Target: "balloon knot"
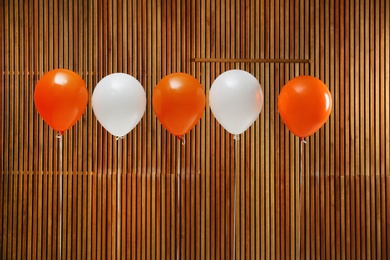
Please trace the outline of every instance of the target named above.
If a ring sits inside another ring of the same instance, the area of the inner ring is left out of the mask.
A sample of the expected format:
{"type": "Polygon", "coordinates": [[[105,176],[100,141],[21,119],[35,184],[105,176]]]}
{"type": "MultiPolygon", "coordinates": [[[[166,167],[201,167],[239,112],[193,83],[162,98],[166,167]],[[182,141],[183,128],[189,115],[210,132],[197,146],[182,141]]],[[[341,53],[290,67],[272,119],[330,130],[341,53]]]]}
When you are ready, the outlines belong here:
{"type": "Polygon", "coordinates": [[[179,141],[180,139],[183,146],[186,144],[186,139],[182,136],[180,135],[176,137],[178,138],[179,141]]]}
{"type": "Polygon", "coordinates": [[[301,136],[300,141],[305,144],[306,144],[306,142],[304,138],[302,137],[301,136]]]}
{"type": "Polygon", "coordinates": [[[61,136],[65,133],[63,131],[59,131],[56,135],[56,138],[60,138],[59,139],[63,137],[61,136]]]}
{"type": "Polygon", "coordinates": [[[239,134],[235,134],[234,136],[234,140],[238,141],[239,139],[240,141],[240,137],[239,134]]]}
{"type": "Polygon", "coordinates": [[[117,136],[116,139],[116,141],[124,139],[124,136],[117,136]]]}

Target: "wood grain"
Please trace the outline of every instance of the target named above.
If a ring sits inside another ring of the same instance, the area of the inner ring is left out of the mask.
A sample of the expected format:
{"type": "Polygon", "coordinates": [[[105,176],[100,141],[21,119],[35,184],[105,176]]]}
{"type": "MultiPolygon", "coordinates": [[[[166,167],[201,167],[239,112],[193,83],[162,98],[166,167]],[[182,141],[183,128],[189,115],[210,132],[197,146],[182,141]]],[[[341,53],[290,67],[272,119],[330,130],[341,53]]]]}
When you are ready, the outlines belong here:
{"type": "Polygon", "coordinates": [[[0,132],[1,179],[0,184],[0,259],[33,259],[50,258],[113,259],[117,258],[172,259],[179,253],[181,259],[232,259],[233,221],[236,215],[235,247],[237,259],[293,259],[298,257],[325,259],[386,259],[390,254],[390,133],[390,6],[388,1],[346,0],[291,1],[287,0],[200,0],[143,1],[135,0],[74,1],[63,0],[4,0],[0,6],[1,127],[0,132]],[[264,106],[258,118],[237,142],[218,122],[207,104],[200,122],[187,134],[185,147],[163,127],[153,112],[152,99],[154,87],[165,75],[175,72],[190,73],[202,84],[207,100],[212,83],[220,74],[231,69],[246,70],[257,78],[264,92],[264,106]],[[279,116],[277,106],[278,93],[290,79],[304,73],[320,78],[332,92],[333,110],[326,124],[308,139],[300,158],[299,139],[289,132],[279,116]],[[89,93],[89,102],[81,119],[63,135],[62,151],[55,133],[36,112],[33,95],[35,86],[44,73],[55,68],[67,68],[79,74],[85,82],[89,93]],[[128,73],[140,81],[145,90],[147,99],[146,112],[140,123],[122,140],[117,140],[102,127],[94,115],[91,103],[94,87],[104,76],[115,72],[128,73]],[[303,162],[303,199],[299,201],[299,164],[303,162]],[[234,180],[237,188],[236,212],[233,204],[234,180]],[[303,203],[302,215],[298,215],[299,203],[303,203]]]}

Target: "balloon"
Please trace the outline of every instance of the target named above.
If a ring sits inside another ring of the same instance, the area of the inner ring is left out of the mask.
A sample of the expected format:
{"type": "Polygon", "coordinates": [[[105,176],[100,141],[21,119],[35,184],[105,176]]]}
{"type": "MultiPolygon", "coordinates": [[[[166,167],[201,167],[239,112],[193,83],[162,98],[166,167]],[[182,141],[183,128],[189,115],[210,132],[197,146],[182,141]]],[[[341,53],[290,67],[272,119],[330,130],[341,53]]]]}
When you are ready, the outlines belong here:
{"type": "Polygon", "coordinates": [[[62,132],[73,126],[80,118],[85,111],[88,100],[88,93],[85,82],[83,80],[77,73],[64,69],[55,69],[44,74],[37,83],[34,93],[34,101],[38,112],[46,123],[55,130],[62,132]]]}
{"type": "Polygon", "coordinates": [[[209,95],[209,103],[213,114],[219,123],[229,132],[236,135],[241,133],[250,127],[257,118],[262,109],[263,101],[263,93],[260,85],[256,78],[248,72],[240,70],[230,70],[223,73],[216,78],[211,87],[209,95]]]}
{"type": "Polygon", "coordinates": [[[95,115],[100,123],[108,132],[117,137],[121,137],[129,133],[139,122],[143,116],[146,108],[146,97],[145,92],[140,82],[130,75],[122,73],[114,73],[105,77],[99,81],[94,90],[92,98],[92,107],[95,115]]]}
{"type": "Polygon", "coordinates": [[[299,76],[289,81],[281,90],[278,101],[278,109],[281,117],[284,123],[293,134],[301,138],[303,138],[311,135],[319,129],[325,123],[331,112],[332,104],[332,98],[330,93],[325,84],[317,78],[310,76],[299,76]]]}
{"type": "Polygon", "coordinates": [[[183,73],[174,73],[164,77],[156,86],[153,92],[152,103],[155,114],[164,127],[171,133],[178,136],[182,136],[191,130],[196,124],[202,116],[205,106],[205,96],[204,91],[200,83],[191,75],[183,73]]]}

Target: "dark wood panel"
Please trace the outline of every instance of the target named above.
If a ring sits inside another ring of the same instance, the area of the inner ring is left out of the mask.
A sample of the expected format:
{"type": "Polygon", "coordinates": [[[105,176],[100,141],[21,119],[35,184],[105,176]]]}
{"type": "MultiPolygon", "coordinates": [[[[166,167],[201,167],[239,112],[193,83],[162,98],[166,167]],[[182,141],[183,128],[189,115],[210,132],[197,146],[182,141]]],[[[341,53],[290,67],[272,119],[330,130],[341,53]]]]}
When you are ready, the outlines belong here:
{"type": "Polygon", "coordinates": [[[261,0],[166,1],[106,0],[96,2],[57,0],[5,1],[0,6],[1,129],[0,134],[1,179],[0,184],[0,258],[62,258],[103,259],[122,258],[171,259],[179,253],[182,259],[231,259],[234,240],[237,259],[255,259],[314,258],[369,258],[386,259],[390,252],[389,227],[390,119],[390,7],[388,1],[348,0],[315,1],[261,0]],[[187,72],[200,80],[207,98],[214,79],[228,69],[243,69],[255,75],[264,90],[264,107],[258,119],[237,141],[217,122],[208,105],[199,123],[187,134],[184,146],[161,125],[154,114],[151,100],[154,87],[163,76],[175,72],[187,72]],[[116,140],[99,124],[94,116],[90,100],[81,119],[59,139],[36,112],[33,96],[36,83],[45,72],[58,67],[72,69],[85,80],[90,98],[98,81],[110,73],[125,72],[137,78],[145,89],[147,97],[146,113],[140,123],[122,140],[116,140]],[[280,119],[277,109],[278,94],[288,80],[301,74],[310,74],[323,80],[333,95],[333,111],[325,126],[307,140],[301,156],[299,139],[291,134],[280,119]],[[299,196],[299,175],[302,162],[303,198],[299,196]],[[234,213],[234,182],[237,190],[236,209],[234,213]],[[233,228],[234,215],[236,219],[235,238],[233,228]]]}

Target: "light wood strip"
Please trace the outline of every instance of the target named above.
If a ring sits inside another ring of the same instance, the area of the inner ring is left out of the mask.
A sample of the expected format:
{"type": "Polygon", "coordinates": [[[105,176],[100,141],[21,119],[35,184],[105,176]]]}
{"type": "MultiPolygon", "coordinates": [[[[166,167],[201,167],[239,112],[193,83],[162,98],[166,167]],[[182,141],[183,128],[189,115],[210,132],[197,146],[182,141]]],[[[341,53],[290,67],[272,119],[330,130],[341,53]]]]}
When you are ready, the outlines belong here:
{"type": "MultiPolygon", "coordinates": [[[[315,143],[316,145],[316,138],[310,138],[309,147],[309,154],[307,163],[315,159],[316,163],[310,163],[307,175],[309,175],[309,188],[304,187],[309,190],[310,202],[310,217],[310,258],[320,258],[320,242],[319,225],[318,221],[319,217],[319,179],[318,168],[319,162],[317,161],[318,153],[316,155],[315,143]]],[[[311,57],[315,57],[315,43],[314,43],[316,36],[314,35],[315,23],[315,18],[313,15],[309,15],[309,19],[305,19],[305,23],[310,23],[309,31],[309,35],[310,39],[309,46],[311,48],[305,48],[305,55],[311,57]]],[[[314,13],[315,7],[314,3],[306,4],[310,6],[305,8],[312,14],[314,13]]],[[[315,67],[313,64],[310,68],[310,74],[315,76],[315,67]]]]}
{"type": "Polygon", "coordinates": [[[311,63],[312,61],[308,59],[260,59],[240,58],[194,58],[193,57],[192,62],[199,63],[311,63]]]}
{"type": "Polygon", "coordinates": [[[3,193],[2,198],[2,207],[3,205],[2,212],[2,257],[4,258],[6,257],[7,239],[7,230],[8,212],[7,207],[8,209],[8,179],[9,175],[8,174],[4,174],[3,178],[4,182],[2,184],[2,188],[3,193]]]}
{"type": "Polygon", "coordinates": [[[137,177],[135,173],[132,173],[131,176],[131,191],[132,189],[131,198],[132,198],[131,205],[131,225],[132,235],[131,239],[132,245],[131,254],[131,258],[135,258],[137,253],[137,248],[136,239],[137,235],[136,216],[136,197],[137,193],[136,184],[136,177],[137,177]]]}
{"type": "MultiPolygon", "coordinates": [[[[385,114],[384,109],[385,105],[384,88],[384,71],[379,69],[384,67],[385,56],[384,58],[383,55],[385,53],[384,46],[384,42],[385,38],[384,33],[384,19],[381,18],[384,17],[385,13],[384,7],[385,5],[384,1],[380,1],[378,5],[380,15],[376,18],[379,20],[379,35],[379,39],[378,44],[380,49],[378,55],[380,58],[376,68],[379,70],[379,85],[380,107],[379,114],[385,114]]],[[[385,183],[384,179],[385,173],[385,145],[380,145],[380,151],[378,167],[380,168],[380,185],[376,186],[380,188],[380,205],[381,217],[380,215],[381,220],[379,224],[377,224],[381,226],[381,252],[382,257],[387,257],[386,244],[386,233],[383,221],[385,217],[385,183]]],[[[379,140],[385,140],[385,130],[384,126],[385,118],[381,117],[378,114],[379,118],[380,130],[379,129],[380,135],[379,140]]]]}

